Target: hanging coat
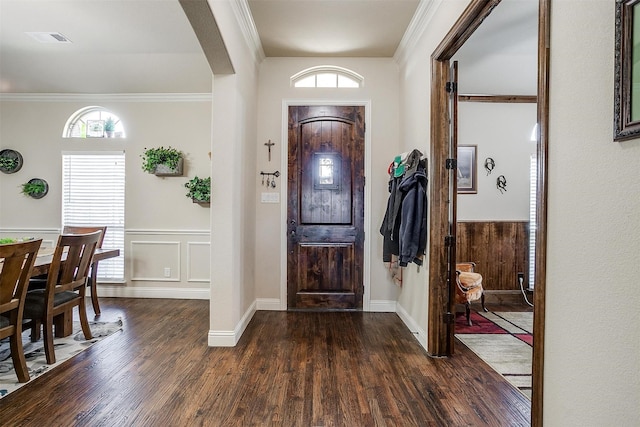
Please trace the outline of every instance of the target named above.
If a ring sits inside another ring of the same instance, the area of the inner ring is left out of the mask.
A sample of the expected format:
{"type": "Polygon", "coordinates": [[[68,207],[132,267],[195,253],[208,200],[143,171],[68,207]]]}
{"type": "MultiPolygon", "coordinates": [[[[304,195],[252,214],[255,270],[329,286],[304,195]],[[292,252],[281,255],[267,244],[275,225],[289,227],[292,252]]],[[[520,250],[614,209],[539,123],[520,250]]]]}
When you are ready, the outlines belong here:
{"type": "Polygon", "coordinates": [[[399,186],[399,190],[402,195],[402,200],[400,218],[400,225],[398,237],[399,241],[399,254],[400,256],[399,265],[403,267],[408,265],[409,262],[413,262],[418,265],[422,265],[422,257],[426,251],[427,215],[427,184],[428,180],[424,164],[418,166],[413,173],[407,172],[399,186]]]}

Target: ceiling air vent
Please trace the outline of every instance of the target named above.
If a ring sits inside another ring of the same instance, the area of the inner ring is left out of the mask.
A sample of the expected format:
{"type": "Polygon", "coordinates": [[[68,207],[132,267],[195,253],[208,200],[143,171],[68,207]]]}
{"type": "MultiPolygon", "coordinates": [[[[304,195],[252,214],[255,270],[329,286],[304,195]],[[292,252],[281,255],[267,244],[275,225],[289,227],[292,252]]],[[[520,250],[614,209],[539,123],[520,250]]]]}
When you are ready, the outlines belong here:
{"type": "Polygon", "coordinates": [[[39,42],[44,43],[73,43],[67,37],[62,34],[58,32],[26,32],[26,34],[30,36],[39,42]]]}

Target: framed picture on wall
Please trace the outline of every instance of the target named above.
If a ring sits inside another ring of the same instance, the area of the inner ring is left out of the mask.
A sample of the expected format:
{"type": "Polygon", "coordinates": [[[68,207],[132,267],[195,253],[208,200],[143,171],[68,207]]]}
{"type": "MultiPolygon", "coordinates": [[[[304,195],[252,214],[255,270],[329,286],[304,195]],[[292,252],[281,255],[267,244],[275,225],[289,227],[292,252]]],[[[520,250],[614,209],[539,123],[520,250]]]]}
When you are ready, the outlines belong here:
{"type": "Polygon", "coordinates": [[[614,96],[614,141],[621,141],[640,137],[640,66],[634,56],[634,51],[640,42],[640,19],[636,19],[640,13],[640,0],[616,0],[615,37],[614,96]]]}
{"type": "Polygon", "coordinates": [[[104,137],[104,132],[105,120],[87,120],[86,133],[86,137],[104,137]]]}
{"type": "Polygon", "coordinates": [[[457,151],[457,192],[460,194],[477,194],[477,145],[459,145],[457,151]]]}

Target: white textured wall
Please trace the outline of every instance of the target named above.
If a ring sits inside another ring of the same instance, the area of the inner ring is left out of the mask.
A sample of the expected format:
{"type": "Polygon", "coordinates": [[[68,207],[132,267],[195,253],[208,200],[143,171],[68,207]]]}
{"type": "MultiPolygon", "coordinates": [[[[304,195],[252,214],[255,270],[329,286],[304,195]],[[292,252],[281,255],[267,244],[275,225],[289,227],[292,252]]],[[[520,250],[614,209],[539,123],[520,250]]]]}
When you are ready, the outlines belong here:
{"type": "MultiPolygon", "coordinates": [[[[535,153],[536,143],[529,140],[536,120],[537,106],[533,103],[492,103],[460,102],[458,106],[458,145],[478,145],[478,194],[460,194],[458,198],[458,220],[512,220],[527,221],[529,217],[529,173],[530,155],[535,153]],[[502,193],[496,188],[496,178],[503,174],[507,180],[507,191],[502,193]],[[491,174],[487,175],[484,164],[486,157],[494,158],[496,166],[491,174]]],[[[537,39],[535,31],[515,45],[507,42],[479,48],[479,39],[491,43],[495,39],[481,33],[485,30],[484,23],[454,55],[453,60],[458,61],[458,94],[519,95],[537,95],[537,39]]],[[[490,21],[508,7],[513,7],[510,3],[500,4],[486,20],[490,21]]],[[[536,26],[535,22],[521,22],[517,25],[536,26]]]]}
{"type": "MultiPolygon", "coordinates": [[[[428,156],[430,152],[430,106],[431,88],[430,84],[431,68],[430,56],[468,4],[468,0],[447,0],[432,3],[434,16],[426,25],[428,29],[399,60],[401,64],[400,74],[400,113],[401,149],[406,151],[415,146],[428,156]]],[[[426,347],[426,337],[428,314],[428,262],[425,262],[425,267],[419,269],[412,265],[404,270],[403,287],[398,299],[399,311],[404,321],[416,332],[422,345],[426,347]]]]}
{"type": "Polygon", "coordinates": [[[614,2],[607,0],[554,0],[551,11],[551,45],[548,233],[545,362],[544,367],[544,426],[637,426],[640,421],[640,295],[637,278],[640,247],[640,140],[613,143],[614,2]]]}
{"type": "Polygon", "coordinates": [[[458,114],[458,145],[477,145],[477,194],[459,194],[457,200],[458,206],[458,221],[528,221],[529,215],[530,155],[535,154],[536,143],[530,141],[531,132],[536,121],[536,104],[521,103],[515,104],[497,103],[460,102],[458,114]],[[507,180],[506,191],[501,192],[496,185],[496,180],[502,174],[507,180]],[[486,157],[491,157],[495,162],[495,167],[489,175],[484,166],[486,157]]]}
{"type": "Polygon", "coordinates": [[[255,275],[254,271],[255,237],[255,225],[256,221],[253,197],[256,185],[254,180],[256,127],[257,69],[253,55],[236,21],[233,5],[227,1],[208,1],[220,30],[235,70],[234,75],[216,75],[214,79],[213,95],[212,144],[212,168],[211,239],[212,243],[211,260],[212,281],[211,287],[209,345],[222,346],[235,345],[255,311],[255,275]]]}

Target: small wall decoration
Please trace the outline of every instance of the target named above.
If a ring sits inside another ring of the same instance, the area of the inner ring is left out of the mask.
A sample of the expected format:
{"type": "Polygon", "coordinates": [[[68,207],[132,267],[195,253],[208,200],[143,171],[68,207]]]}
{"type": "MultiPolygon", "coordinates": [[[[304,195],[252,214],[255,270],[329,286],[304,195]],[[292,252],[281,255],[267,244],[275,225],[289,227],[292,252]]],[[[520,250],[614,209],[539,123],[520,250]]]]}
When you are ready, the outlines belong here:
{"type": "Polygon", "coordinates": [[[88,137],[100,137],[100,138],[104,137],[104,130],[105,124],[104,120],[87,120],[86,135],[88,137]]]}
{"type": "Polygon", "coordinates": [[[183,172],[183,154],[181,151],[170,146],[166,148],[162,146],[155,148],[144,148],[144,152],[141,156],[142,160],[142,170],[146,172],[155,174],[157,176],[182,176],[183,172]]]}
{"type": "Polygon", "coordinates": [[[270,141],[272,140],[268,140],[268,142],[263,144],[268,147],[268,160],[270,163],[271,159],[271,147],[276,144],[270,141]]]}
{"type": "Polygon", "coordinates": [[[487,172],[487,176],[491,174],[492,171],[495,167],[495,161],[491,157],[487,157],[484,164],[485,169],[487,172]]]}
{"type": "Polygon", "coordinates": [[[477,145],[459,145],[457,152],[457,192],[460,194],[477,194],[477,160],[476,156],[477,150],[477,145]]]}
{"type": "Polygon", "coordinates": [[[500,175],[497,179],[496,184],[497,188],[499,189],[501,193],[503,193],[507,191],[506,187],[507,183],[506,179],[504,175],[500,175]]]}
{"type": "Polygon", "coordinates": [[[39,199],[45,196],[48,192],[49,187],[47,182],[43,179],[39,178],[32,178],[27,182],[23,184],[22,183],[21,192],[26,195],[36,199],[39,199]]]}
{"type": "Polygon", "coordinates": [[[276,188],[276,184],[275,179],[276,178],[280,176],[279,170],[272,173],[262,172],[261,170],[260,174],[262,175],[262,185],[266,185],[266,187],[276,188]],[[266,183],[265,180],[265,175],[266,177],[266,183]]]}
{"type": "Polygon", "coordinates": [[[0,171],[7,174],[11,174],[16,172],[20,170],[23,164],[23,159],[22,155],[18,152],[14,150],[8,149],[4,149],[0,151],[0,171]]]}
{"type": "Polygon", "coordinates": [[[197,203],[203,205],[210,205],[211,189],[211,177],[204,178],[200,178],[196,176],[183,185],[187,188],[189,192],[185,195],[189,198],[192,199],[193,203],[197,203]]]}

